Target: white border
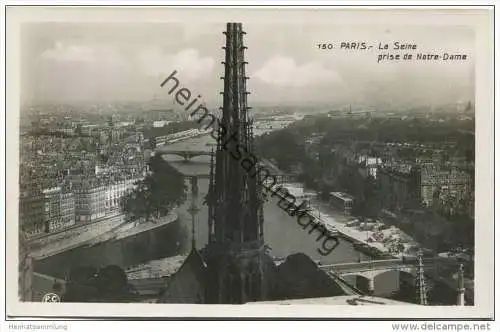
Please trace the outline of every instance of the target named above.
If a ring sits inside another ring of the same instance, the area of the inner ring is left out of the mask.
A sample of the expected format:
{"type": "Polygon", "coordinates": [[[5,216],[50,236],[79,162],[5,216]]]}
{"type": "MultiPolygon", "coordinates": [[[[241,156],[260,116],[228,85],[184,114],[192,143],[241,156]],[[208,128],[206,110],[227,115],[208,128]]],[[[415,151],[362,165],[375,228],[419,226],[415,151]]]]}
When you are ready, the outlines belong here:
{"type": "MultiPolygon", "coordinates": [[[[446,16],[436,16],[437,7],[425,8],[376,8],[378,13],[362,8],[324,8],[314,11],[303,7],[273,10],[269,8],[215,9],[118,8],[103,10],[99,8],[85,8],[86,15],[82,16],[77,8],[18,8],[7,8],[7,68],[7,109],[6,116],[8,145],[6,149],[7,162],[6,185],[9,191],[6,198],[7,228],[8,237],[7,242],[7,311],[8,315],[37,316],[50,316],[181,317],[263,317],[386,318],[485,318],[493,316],[493,222],[492,185],[493,170],[492,166],[493,130],[493,72],[492,15],[482,15],[486,8],[461,10],[447,8],[446,16]],[[267,305],[236,306],[161,304],[68,304],[22,303],[17,300],[17,239],[16,232],[18,185],[18,165],[14,162],[18,155],[18,125],[19,93],[19,66],[18,62],[19,24],[23,22],[42,21],[129,22],[166,21],[165,17],[176,18],[169,21],[182,21],[188,14],[189,20],[223,23],[227,21],[281,23],[307,24],[312,21],[316,24],[334,22],[338,24],[347,23],[397,25],[399,20],[396,16],[388,22],[381,13],[394,10],[410,13],[398,18],[405,24],[422,24],[445,25],[449,24],[470,25],[476,27],[476,127],[476,187],[476,305],[472,307],[359,306],[354,311],[352,306],[295,305],[291,306],[267,305]]],[[[193,1],[184,1],[177,4],[188,5],[193,1]]],[[[67,0],[53,3],[68,4],[67,0]]],[[[94,1],[88,4],[101,4],[94,1]]],[[[38,4],[34,1],[29,4],[38,4]]]]}

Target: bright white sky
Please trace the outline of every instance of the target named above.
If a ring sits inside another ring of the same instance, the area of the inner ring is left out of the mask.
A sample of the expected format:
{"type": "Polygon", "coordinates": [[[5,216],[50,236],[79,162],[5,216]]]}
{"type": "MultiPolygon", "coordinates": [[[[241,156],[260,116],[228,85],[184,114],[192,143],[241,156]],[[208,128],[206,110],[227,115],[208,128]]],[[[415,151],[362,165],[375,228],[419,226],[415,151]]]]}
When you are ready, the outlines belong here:
{"type": "MultiPolygon", "coordinates": [[[[362,25],[245,24],[249,83],[248,88],[252,93],[250,103],[294,104],[349,103],[363,102],[373,105],[390,102],[397,104],[436,104],[471,100],[474,95],[474,32],[467,27],[397,26],[385,27],[362,25]],[[377,63],[378,43],[398,41],[417,43],[417,52],[441,54],[445,52],[467,54],[469,60],[460,62],[397,62],[377,63]],[[318,50],[317,43],[332,41],[336,44],[345,41],[365,41],[374,47],[371,51],[318,50]]],[[[159,86],[165,77],[175,69],[179,72],[178,77],[182,84],[210,104],[217,102],[222,85],[219,77],[223,75],[223,49],[225,24],[145,23],[124,24],[120,23],[41,23],[24,25],[22,32],[22,102],[53,101],[147,101],[167,94],[159,86]]]]}

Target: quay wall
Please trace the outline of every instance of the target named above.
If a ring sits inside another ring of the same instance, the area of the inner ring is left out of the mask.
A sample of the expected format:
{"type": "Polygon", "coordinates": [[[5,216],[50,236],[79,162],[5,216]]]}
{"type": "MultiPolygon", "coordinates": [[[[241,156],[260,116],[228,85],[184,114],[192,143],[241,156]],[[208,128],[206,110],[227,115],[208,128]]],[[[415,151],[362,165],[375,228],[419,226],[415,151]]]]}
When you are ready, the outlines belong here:
{"type": "Polygon", "coordinates": [[[182,225],[177,217],[174,221],[127,237],[112,239],[92,245],[90,244],[83,245],[43,259],[35,260],[33,264],[35,272],[60,278],[64,278],[66,274],[71,268],[81,266],[89,266],[100,267],[108,265],[117,265],[123,268],[133,265],[144,263],[148,261],[165,257],[179,254],[180,248],[179,238],[183,236],[182,225]]]}

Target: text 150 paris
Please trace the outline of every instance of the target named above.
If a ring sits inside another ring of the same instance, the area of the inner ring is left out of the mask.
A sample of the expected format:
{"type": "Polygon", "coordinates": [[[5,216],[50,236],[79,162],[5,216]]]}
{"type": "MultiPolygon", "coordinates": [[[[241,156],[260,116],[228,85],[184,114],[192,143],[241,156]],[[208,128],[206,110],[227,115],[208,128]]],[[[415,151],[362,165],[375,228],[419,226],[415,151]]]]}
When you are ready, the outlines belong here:
{"type": "MultiPolygon", "coordinates": [[[[338,43],[320,43],[316,44],[317,48],[323,50],[331,50],[335,49],[346,50],[369,50],[374,48],[374,45],[366,42],[352,41],[345,41],[338,43]]],[[[380,42],[376,45],[378,50],[386,50],[390,49],[395,50],[417,50],[417,45],[413,43],[395,41],[390,43],[380,42]]]]}

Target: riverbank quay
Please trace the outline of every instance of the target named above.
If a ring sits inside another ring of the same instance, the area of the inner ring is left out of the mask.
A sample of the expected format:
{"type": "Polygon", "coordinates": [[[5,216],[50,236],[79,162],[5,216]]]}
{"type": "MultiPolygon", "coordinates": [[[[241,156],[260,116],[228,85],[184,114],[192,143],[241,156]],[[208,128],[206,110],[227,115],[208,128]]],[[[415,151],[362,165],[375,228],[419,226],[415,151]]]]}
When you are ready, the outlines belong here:
{"type": "Polygon", "coordinates": [[[177,213],[173,212],[168,215],[156,221],[145,222],[141,223],[133,223],[126,221],[124,215],[119,215],[112,219],[105,225],[100,228],[98,233],[94,232],[90,230],[74,237],[53,243],[37,250],[32,251],[31,257],[36,260],[41,260],[61,253],[70,250],[80,247],[89,246],[95,246],[106,241],[117,240],[135,236],[143,232],[150,231],[176,221],[178,217],[177,213]]]}
{"type": "MultiPolygon", "coordinates": [[[[304,191],[300,184],[286,183],[273,186],[272,190],[275,196],[279,197],[281,201],[287,203],[279,203],[280,207],[288,205],[287,209],[290,210],[293,204],[298,208],[306,206],[305,211],[303,211],[313,223],[321,226],[331,237],[339,237],[353,244],[357,250],[366,255],[376,259],[398,258],[398,256],[390,253],[383,243],[370,241],[369,233],[355,229],[356,228],[346,226],[350,218],[333,209],[326,209],[315,196],[313,192],[304,191]]],[[[303,231],[307,231],[307,225],[303,231]]]]}
{"type": "Polygon", "coordinates": [[[353,244],[356,249],[366,255],[374,259],[380,259],[401,258],[396,255],[391,254],[387,248],[382,243],[376,242],[369,242],[366,232],[357,230],[351,227],[346,226],[348,219],[344,217],[344,222],[339,221],[339,217],[335,217],[320,211],[319,207],[311,207],[310,216],[315,218],[328,229],[335,229],[336,235],[353,244]]]}
{"type": "Polygon", "coordinates": [[[54,232],[41,234],[28,238],[28,243],[31,249],[32,250],[36,250],[50,244],[77,236],[92,229],[98,230],[105,225],[110,222],[113,223],[113,221],[123,213],[116,211],[101,218],[86,222],[80,222],[70,227],[61,229],[54,232]]]}

